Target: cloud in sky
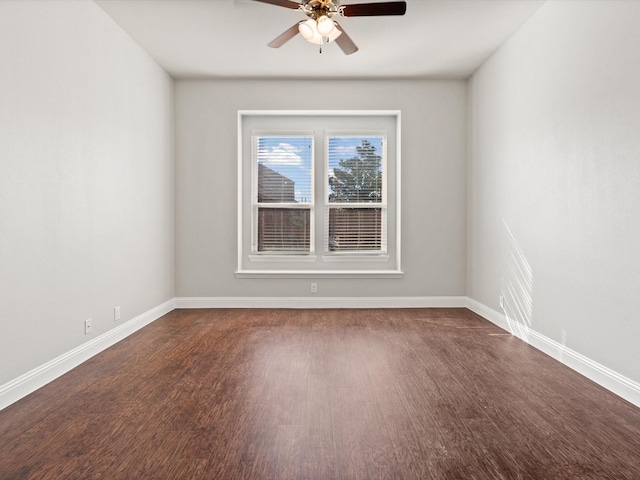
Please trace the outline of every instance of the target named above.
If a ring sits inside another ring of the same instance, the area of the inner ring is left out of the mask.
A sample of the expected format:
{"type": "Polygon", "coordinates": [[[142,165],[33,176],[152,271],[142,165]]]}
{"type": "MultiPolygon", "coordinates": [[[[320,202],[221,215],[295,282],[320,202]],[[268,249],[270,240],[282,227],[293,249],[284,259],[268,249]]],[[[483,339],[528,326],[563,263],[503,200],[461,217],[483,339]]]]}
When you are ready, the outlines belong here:
{"type": "Polygon", "coordinates": [[[358,145],[335,145],[330,151],[334,152],[339,155],[349,155],[353,156],[357,153],[356,146],[358,145]]]}
{"type": "Polygon", "coordinates": [[[303,158],[298,154],[303,150],[288,143],[281,142],[276,145],[266,145],[260,148],[258,155],[263,162],[268,165],[286,165],[299,166],[303,165],[303,158]]]}
{"type": "Polygon", "coordinates": [[[361,146],[363,141],[369,142],[379,152],[381,152],[382,144],[382,136],[333,136],[329,138],[329,160],[330,164],[336,163],[340,160],[350,159],[358,156],[358,152],[357,148],[361,146]]]}
{"type": "Polygon", "coordinates": [[[331,153],[337,157],[343,159],[355,157],[357,154],[356,145],[341,145],[337,146],[331,146],[331,153]]]}

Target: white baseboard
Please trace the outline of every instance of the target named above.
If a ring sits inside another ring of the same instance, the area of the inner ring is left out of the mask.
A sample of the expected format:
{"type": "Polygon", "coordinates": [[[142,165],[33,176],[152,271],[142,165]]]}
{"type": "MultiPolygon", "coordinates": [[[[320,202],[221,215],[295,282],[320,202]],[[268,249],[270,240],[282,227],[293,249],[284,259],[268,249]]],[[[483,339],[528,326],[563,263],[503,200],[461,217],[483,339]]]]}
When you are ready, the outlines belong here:
{"type": "Polygon", "coordinates": [[[532,346],[612,392],[639,407],[640,407],[640,384],[626,377],[539,333],[525,325],[508,320],[506,316],[470,298],[468,298],[467,308],[485,318],[499,327],[511,333],[532,346]]]}
{"type": "Polygon", "coordinates": [[[635,405],[640,407],[640,384],[523,325],[510,323],[506,316],[468,297],[462,296],[444,296],[440,297],[378,297],[372,298],[352,297],[180,297],[172,299],[91,340],[5,384],[0,386],[0,410],[47,384],[92,357],[176,308],[457,308],[466,307],[541,351],[635,405]]]}
{"type": "Polygon", "coordinates": [[[173,298],[166,302],[134,318],[77,347],[5,384],[0,386],[0,410],[1,410],[71,370],[83,362],[120,341],[140,329],[174,309],[176,304],[173,298]]]}
{"type": "Polygon", "coordinates": [[[441,297],[179,297],[175,299],[176,308],[288,308],[292,309],[299,308],[390,308],[467,308],[467,296],[443,296],[441,297]]]}

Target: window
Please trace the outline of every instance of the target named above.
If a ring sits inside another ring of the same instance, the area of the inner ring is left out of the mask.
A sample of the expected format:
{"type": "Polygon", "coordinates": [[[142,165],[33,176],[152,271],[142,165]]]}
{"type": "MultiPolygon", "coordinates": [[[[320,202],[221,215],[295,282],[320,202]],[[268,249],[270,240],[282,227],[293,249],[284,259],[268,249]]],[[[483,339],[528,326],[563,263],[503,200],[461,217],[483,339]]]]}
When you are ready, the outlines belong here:
{"type": "Polygon", "coordinates": [[[374,136],[352,135],[345,136],[329,135],[326,140],[327,144],[327,161],[328,169],[327,182],[328,192],[325,211],[325,251],[333,253],[386,253],[386,187],[384,167],[386,157],[384,148],[385,140],[383,135],[374,136]]]}
{"type": "Polygon", "coordinates": [[[399,112],[353,112],[331,111],[297,112],[254,111],[238,113],[238,277],[290,277],[345,276],[374,278],[383,276],[400,277],[400,185],[399,112]]]}
{"type": "Polygon", "coordinates": [[[313,209],[313,136],[278,136],[257,135],[253,136],[253,207],[254,231],[252,245],[252,254],[304,254],[312,252],[313,225],[311,221],[313,209]]]}

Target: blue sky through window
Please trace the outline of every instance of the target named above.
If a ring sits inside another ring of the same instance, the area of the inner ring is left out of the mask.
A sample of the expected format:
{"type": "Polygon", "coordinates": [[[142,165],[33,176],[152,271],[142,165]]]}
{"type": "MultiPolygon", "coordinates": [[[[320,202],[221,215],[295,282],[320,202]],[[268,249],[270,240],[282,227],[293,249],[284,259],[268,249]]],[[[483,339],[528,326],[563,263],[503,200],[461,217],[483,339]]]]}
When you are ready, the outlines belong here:
{"type": "Polygon", "coordinates": [[[312,174],[313,138],[309,136],[299,137],[259,137],[258,142],[258,161],[262,164],[295,182],[295,200],[302,203],[311,201],[312,189],[312,174]]]}
{"type": "MultiPolygon", "coordinates": [[[[313,136],[260,136],[258,140],[258,161],[273,170],[295,182],[295,200],[302,203],[311,201],[312,190],[313,150],[313,136]]],[[[357,147],[361,145],[363,140],[369,141],[376,149],[377,155],[382,155],[382,145],[383,137],[377,136],[332,136],[329,157],[329,176],[332,175],[333,168],[338,168],[340,160],[352,158],[357,156],[357,147]]]]}

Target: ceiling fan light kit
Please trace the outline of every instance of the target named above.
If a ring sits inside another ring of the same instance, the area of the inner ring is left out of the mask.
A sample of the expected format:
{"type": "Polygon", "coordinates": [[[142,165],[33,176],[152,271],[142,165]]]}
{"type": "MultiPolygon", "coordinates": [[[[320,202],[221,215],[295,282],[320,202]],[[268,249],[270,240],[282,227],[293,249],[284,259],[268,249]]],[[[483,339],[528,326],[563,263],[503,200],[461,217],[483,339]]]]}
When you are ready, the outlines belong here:
{"type": "Polygon", "coordinates": [[[298,26],[299,32],[308,42],[319,45],[323,45],[325,43],[330,43],[343,33],[336,28],[334,22],[330,20],[316,23],[312,18],[302,22],[298,26]],[[331,24],[328,27],[327,24],[331,24]]]}
{"type": "Polygon", "coordinates": [[[290,0],[254,0],[257,1],[300,11],[308,17],[307,21],[302,21],[291,27],[267,45],[273,48],[278,48],[299,33],[309,42],[321,46],[336,41],[345,54],[349,55],[356,52],[358,48],[339,24],[332,19],[333,16],[338,15],[345,17],[359,16],[404,15],[406,11],[406,1],[397,1],[341,5],[340,0],[302,0],[302,4],[290,0]]]}

